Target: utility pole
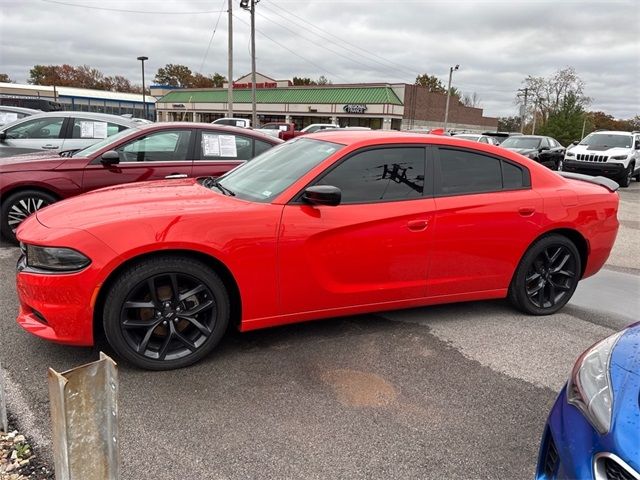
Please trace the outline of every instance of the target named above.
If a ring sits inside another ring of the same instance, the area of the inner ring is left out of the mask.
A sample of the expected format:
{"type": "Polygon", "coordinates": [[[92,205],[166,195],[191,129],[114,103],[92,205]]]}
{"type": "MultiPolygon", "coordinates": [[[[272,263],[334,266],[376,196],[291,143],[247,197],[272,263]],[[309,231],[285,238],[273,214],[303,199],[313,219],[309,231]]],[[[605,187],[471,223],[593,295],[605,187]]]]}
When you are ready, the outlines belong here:
{"type": "Polygon", "coordinates": [[[456,64],[455,67],[450,67],[449,78],[448,83],[446,103],[445,110],[445,115],[443,129],[446,134],[447,129],[448,119],[449,107],[451,92],[452,74],[454,70],[457,71],[460,65],[456,64]]]}
{"type": "Polygon", "coordinates": [[[252,126],[257,129],[258,123],[256,104],[256,66],[255,43],[255,5],[261,0],[241,0],[240,5],[244,10],[249,10],[251,17],[251,51],[252,73],[252,85],[251,89],[252,105],[252,126]]]}
{"type": "Polygon", "coordinates": [[[228,103],[228,117],[233,117],[233,23],[232,8],[233,0],[228,0],[228,103]]]}
{"type": "Polygon", "coordinates": [[[518,89],[519,92],[523,92],[524,96],[524,100],[521,115],[521,124],[520,133],[524,133],[524,125],[526,117],[526,111],[528,95],[528,87],[523,88],[525,89],[518,89]]]}
{"type": "Polygon", "coordinates": [[[536,124],[537,116],[537,110],[538,100],[537,97],[534,103],[533,118],[532,135],[536,134],[535,133],[536,124]]]}
{"type": "Polygon", "coordinates": [[[146,100],[145,83],[145,77],[144,62],[149,58],[145,56],[140,56],[136,58],[138,59],[137,60],[141,61],[142,79],[142,83],[143,105],[144,117],[146,121],[148,118],[148,112],[146,100]]]}

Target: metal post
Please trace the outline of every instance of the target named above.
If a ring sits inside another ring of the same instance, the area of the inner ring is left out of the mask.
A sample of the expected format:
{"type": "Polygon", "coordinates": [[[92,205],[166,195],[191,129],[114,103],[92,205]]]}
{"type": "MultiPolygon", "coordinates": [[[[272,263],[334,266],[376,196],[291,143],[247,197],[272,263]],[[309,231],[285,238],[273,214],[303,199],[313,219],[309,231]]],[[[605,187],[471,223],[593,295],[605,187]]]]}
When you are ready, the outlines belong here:
{"type": "Polygon", "coordinates": [[[233,0],[228,0],[228,117],[233,117],[233,23],[232,6],[233,0]]]}
{"type": "Polygon", "coordinates": [[[60,374],[49,368],[49,384],[50,406],[53,429],[53,443],[56,480],[117,480],[120,476],[120,462],[118,440],[118,412],[117,408],[118,378],[116,363],[101,351],[100,360],[68,371],[60,374]]]}
{"type": "Polygon", "coordinates": [[[586,126],[587,115],[585,113],[583,121],[582,131],[580,139],[581,141],[584,137],[586,126]]]}
{"type": "Polygon", "coordinates": [[[142,75],[142,84],[143,104],[143,108],[145,119],[146,121],[148,118],[148,111],[146,102],[145,83],[145,73],[144,64],[145,60],[148,60],[148,57],[144,56],[137,57],[137,59],[141,61],[142,75]]]}
{"type": "Polygon", "coordinates": [[[8,434],[8,422],[7,418],[6,405],[4,385],[4,377],[3,370],[0,364],[0,430],[8,434]]]}
{"type": "Polygon", "coordinates": [[[252,86],[251,90],[252,102],[252,126],[257,129],[258,125],[256,103],[256,65],[255,42],[255,8],[256,0],[251,0],[251,11],[250,9],[251,17],[251,51],[252,73],[252,86]]]}
{"type": "Polygon", "coordinates": [[[443,129],[446,134],[447,129],[449,109],[449,107],[451,92],[452,74],[454,70],[458,70],[459,69],[459,65],[454,66],[456,67],[450,67],[449,78],[448,83],[446,103],[445,112],[445,116],[443,128],[443,129]]]}

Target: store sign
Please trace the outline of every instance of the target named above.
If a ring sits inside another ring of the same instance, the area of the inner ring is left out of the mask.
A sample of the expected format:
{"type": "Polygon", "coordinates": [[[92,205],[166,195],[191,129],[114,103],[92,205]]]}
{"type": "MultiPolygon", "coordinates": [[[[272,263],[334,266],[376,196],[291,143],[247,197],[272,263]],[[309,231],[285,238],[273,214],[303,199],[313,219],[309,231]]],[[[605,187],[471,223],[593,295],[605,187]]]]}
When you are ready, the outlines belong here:
{"type": "MultiPolygon", "coordinates": [[[[277,83],[273,82],[262,82],[260,83],[256,83],[256,87],[257,89],[264,88],[275,88],[277,87],[277,83]]],[[[233,84],[233,88],[238,89],[246,89],[251,88],[252,84],[251,82],[247,83],[235,83],[233,84]]]]}
{"type": "Polygon", "coordinates": [[[361,114],[365,113],[367,109],[367,105],[357,104],[348,104],[343,107],[343,110],[347,113],[361,114]]]}
{"type": "Polygon", "coordinates": [[[172,107],[175,108],[185,108],[185,105],[183,104],[172,104],[172,107]]]}

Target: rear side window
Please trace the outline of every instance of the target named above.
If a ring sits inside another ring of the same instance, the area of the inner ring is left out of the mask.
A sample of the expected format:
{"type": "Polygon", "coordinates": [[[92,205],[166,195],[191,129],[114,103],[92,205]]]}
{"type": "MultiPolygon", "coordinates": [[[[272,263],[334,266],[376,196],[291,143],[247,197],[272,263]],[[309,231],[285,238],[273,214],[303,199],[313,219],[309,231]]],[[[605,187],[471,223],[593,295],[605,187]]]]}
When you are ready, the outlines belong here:
{"type": "Polygon", "coordinates": [[[273,145],[269,143],[261,141],[262,140],[254,140],[254,156],[257,156],[270,149],[274,146],[273,145]]]}
{"type": "Polygon", "coordinates": [[[463,150],[439,148],[439,195],[451,195],[479,193],[525,188],[529,186],[529,180],[528,171],[519,166],[498,158],[463,150]]]}
{"type": "Polygon", "coordinates": [[[424,189],[425,175],[425,148],[398,147],[368,150],[354,155],[348,158],[333,169],[316,183],[320,185],[330,185],[340,188],[342,192],[342,203],[361,203],[413,199],[422,197],[424,189]]]}
{"type": "Polygon", "coordinates": [[[74,120],[71,138],[76,139],[104,139],[128,128],[127,127],[113,123],[96,120],[77,118],[74,120]]]}
{"type": "Polygon", "coordinates": [[[238,135],[214,132],[201,131],[200,153],[199,160],[249,160],[253,158],[254,140],[251,138],[238,135]]]}

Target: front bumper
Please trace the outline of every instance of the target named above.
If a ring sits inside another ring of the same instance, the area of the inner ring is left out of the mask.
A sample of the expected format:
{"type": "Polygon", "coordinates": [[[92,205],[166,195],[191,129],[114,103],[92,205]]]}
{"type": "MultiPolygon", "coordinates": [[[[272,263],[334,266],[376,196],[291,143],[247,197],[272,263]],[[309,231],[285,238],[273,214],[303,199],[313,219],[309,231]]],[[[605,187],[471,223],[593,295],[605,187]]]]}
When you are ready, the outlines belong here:
{"type": "Polygon", "coordinates": [[[616,178],[621,176],[625,172],[626,168],[623,164],[608,162],[589,162],[566,159],[561,163],[564,171],[588,174],[593,175],[599,175],[616,178]]]}
{"type": "Polygon", "coordinates": [[[611,432],[605,435],[600,435],[576,407],[567,403],[565,386],[558,397],[547,421],[541,443],[535,479],[540,480],[588,479],[599,480],[609,480],[617,478],[640,478],[640,473],[626,462],[633,463],[629,457],[636,455],[635,439],[615,433],[615,420],[611,432]],[[628,476],[609,476],[606,471],[624,470],[628,476]]]}

